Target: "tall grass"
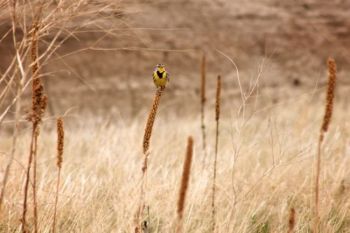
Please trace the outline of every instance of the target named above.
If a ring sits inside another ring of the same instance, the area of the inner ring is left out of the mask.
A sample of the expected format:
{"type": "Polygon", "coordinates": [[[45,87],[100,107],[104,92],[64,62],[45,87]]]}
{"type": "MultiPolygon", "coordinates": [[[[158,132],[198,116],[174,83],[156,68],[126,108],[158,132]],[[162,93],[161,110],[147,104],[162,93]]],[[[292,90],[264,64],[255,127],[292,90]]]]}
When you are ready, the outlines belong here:
{"type": "Polygon", "coordinates": [[[205,111],[206,95],[206,56],[203,54],[201,62],[201,67],[200,71],[201,77],[201,83],[200,87],[201,92],[200,95],[201,115],[201,124],[202,140],[203,158],[203,168],[204,166],[205,160],[207,159],[206,138],[205,115],[205,111]]]}
{"type": "MultiPolygon", "coordinates": [[[[310,124],[321,105],[318,97],[311,106],[308,101],[312,98],[311,94],[293,100],[293,104],[287,110],[284,105],[275,105],[272,109],[253,116],[246,127],[241,129],[241,134],[245,143],[241,150],[242,156],[237,161],[235,173],[235,183],[237,190],[235,207],[232,198],[234,194],[231,181],[232,153],[232,143],[225,129],[230,127],[232,119],[225,114],[220,115],[220,135],[218,157],[218,173],[216,199],[216,210],[217,231],[250,233],[269,225],[270,232],[288,232],[288,203],[293,199],[293,206],[297,211],[297,224],[294,231],[306,231],[312,223],[312,216],[308,207],[313,199],[313,191],[310,187],[312,158],[310,154],[314,132],[319,129],[316,124],[310,124]],[[272,169],[268,154],[271,148],[266,141],[266,130],[270,126],[271,116],[275,127],[281,131],[274,138],[276,142],[276,165],[272,169]],[[229,219],[233,207],[236,214],[229,219]]],[[[140,180],[135,178],[140,176],[141,172],[137,162],[140,155],[140,134],[144,129],[145,119],[138,117],[132,125],[120,123],[103,126],[92,117],[77,121],[68,117],[66,125],[70,127],[70,135],[65,140],[64,158],[57,216],[57,232],[113,232],[117,231],[132,232],[134,216],[138,203],[140,180]]],[[[184,156],[184,140],[180,139],[192,134],[200,140],[201,136],[198,126],[198,116],[193,114],[177,118],[176,124],[162,125],[164,118],[157,118],[155,124],[159,124],[151,139],[156,140],[156,136],[165,140],[151,142],[152,158],[148,172],[147,203],[150,207],[150,232],[175,232],[174,221],[184,156]]],[[[187,194],[183,218],[184,232],[189,233],[211,232],[211,194],[212,178],[198,172],[202,161],[194,155],[202,153],[201,144],[194,148],[190,184],[187,194]]],[[[46,178],[41,180],[41,184],[44,188],[40,197],[40,231],[49,233],[52,229],[52,217],[57,176],[55,160],[56,146],[56,131],[44,128],[40,140],[41,147],[40,154],[49,155],[39,161],[40,173],[46,178]]],[[[8,232],[19,231],[20,225],[18,221],[21,211],[22,193],[18,192],[23,183],[23,176],[17,175],[22,169],[21,165],[15,162],[11,174],[0,221],[3,231],[8,232]]],[[[347,140],[339,139],[327,144],[327,153],[334,155],[323,160],[328,170],[323,179],[331,194],[348,175],[347,140]]],[[[348,182],[344,181],[345,191],[336,199],[331,195],[322,195],[322,214],[333,218],[324,218],[325,232],[346,232],[350,229],[346,222],[349,217],[348,210],[348,182]]],[[[349,135],[350,131],[346,124],[347,114],[337,107],[337,118],[333,118],[335,137],[349,135]]],[[[22,132],[18,139],[17,155],[25,154],[27,149],[25,143],[30,139],[22,132]]],[[[1,150],[6,150],[11,147],[12,138],[1,138],[1,150]]],[[[174,106],[164,105],[164,111],[170,111],[174,106]]],[[[214,141],[215,127],[211,127],[211,137],[214,141]]],[[[18,157],[18,161],[22,163],[24,158],[18,157]]],[[[222,105],[222,114],[227,109],[222,105]]],[[[207,172],[212,172],[212,165],[207,172]]]]}
{"type": "Polygon", "coordinates": [[[221,94],[221,78],[220,74],[217,78],[216,94],[215,115],[216,128],[215,133],[215,152],[213,166],[213,171],[212,192],[212,199],[211,203],[212,213],[212,232],[216,232],[216,203],[215,205],[216,199],[216,192],[217,162],[218,153],[219,141],[219,128],[220,114],[221,94]]]}

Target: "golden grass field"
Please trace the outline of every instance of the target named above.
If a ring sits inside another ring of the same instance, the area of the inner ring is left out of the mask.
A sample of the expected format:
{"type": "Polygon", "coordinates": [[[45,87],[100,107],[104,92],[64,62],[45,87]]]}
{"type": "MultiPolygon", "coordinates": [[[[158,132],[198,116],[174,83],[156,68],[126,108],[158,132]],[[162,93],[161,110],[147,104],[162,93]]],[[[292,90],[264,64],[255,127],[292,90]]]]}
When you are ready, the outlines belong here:
{"type": "MultiPolygon", "coordinates": [[[[310,232],[312,213],[312,178],[314,173],[313,164],[316,152],[317,138],[322,116],[318,114],[323,107],[323,98],[314,98],[310,95],[303,95],[279,105],[275,105],[262,109],[256,109],[256,113],[243,118],[228,110],[222,116],[219,148],[217,190],[217,218],[218,232],[287,232],[289,208],[294,207],[296,211],[296,232],[310,232]]],[[[58,218],[59,232],[131,232],[134,212],[137,207],[142,158],[142,136],[146,119],[138,119],[128,124],[116,122],[105,124],[106,120],[102,118],[98,120],[81,116],[81,120],[66,129],[66,135],[58,218]]],[[[171,107],[160,110],[152,138],[147,183],[148,187],[146,197],[148,201],[151,232],[171,232],[174,228],[175,215],[182,163],[184,159],[187,135],[192,135],[194,139],[194,158],[184,218],[184,232],[208,232],[210,224],[211,167],[214,143],[214,131],[213,114],[207,115],[208,157],[203,165],[199,117],[193,116],[178,118],[164,117],[162,113],[169,111],[171,107]]],[[[346,113],[347,106],[338,101],[335,105],[334,119],[323,149],[321,185],[321,200],[322,232],[349,232],[349,169],[349,124],[346,113]]],[[[54,191],[56,176],[55,156],[56,150],[56,132],[48,127],[55,122],[46,120],[39,140],[39,212],[40,232],[49,232],[52,222],[54,191]]],[[[1,228],[3,232],[12,232],[19,227],[19,216],[21,209],[22,194],[23,166],[28,150],[29,133],[23,130],[18,143],[17,158],[12,170],[6,200],[2,212],[1,228]]],[[[1,147],[4,152],[11,150],[11,139],[1,140],[1,147]]]]}
{"type": "MultiPolygon", "coordinates": [[[[0,1],[0,57],[0,209],[0,232],[125,233],[133,232],[152,233],[281,233],[345,233],[350,232],[350,170],[350,115],[346,41],[350,34],[343,28],[348,24],[342,10],[325,12],[328,4],[311,2],[290,5],[268,0],[259,3],[259,7],[243,1],[242,5],[221,1],[216,4],[206,0],[186,3],[176,3],[148,1],[112,2],[108,0],[90,1],[61,0],[49,2],[0,1]],[[156,92],[151,76],[154,66],[163,61],[171,76],[156,108],[152,101],[156,92]],[[57,159],[59,150],[56,123],[57,117],[62,117],[64,125],[63,163],[58,176],[57,159]],[[330,90],[331,69],[327,65],[327,56],[334,56],[337,63],[337,85],[335,90],[330,90]],[[185,157],[189,155],[187,144],[190,135],[193,139],[193,156],[189,171],[183,171],[185,157]],[[216,79],[221,74],[220,118],[216,117],[218,109],[216,79]],[[326,107],[332,114],[328,130],[321,131],[326,107]],[[324,135],[320,151],[321,165],[319,171],[316,166],[320,133],[324,135]],[[315,205],[315,186],[317,169],[319,173],[319,202],[315,205]],[[201,107],[202,83],[204,73],[206,77],[205,90],[206,104],[201,107]],[[203,146],[201,109],[203,109],[206,138],[206,151],[203,146]],[[312,29],[305,34],[294,29],[312,22],[312,29]],[[25,190],[28,194],[26,219],[23,223],[25,190]],[[217,148],[216,180],[213,185],[213,166],[217,148]],[[213,230],[213,187],[215,187],[215,227],[213,230]],[[239,30],[243,33],[229,41],[229,32],[239,30]],[[183,218],[179,218],[180,198],[184,201],[183,218]],[[260,27],[264,36],[249,37],[260,27]],[[158,21],[148,14],[159,9],[158,21]],[[281,33],[281,19],[289,23],[281,33]],[[143,171],[145,156],[148,155],[148,167],[143,171]],[[201,62],[204,53],[207,59],[204,69],[201,62]],[[149,147],[145,146],[146,135],[150,136],[149,147]],[[154,118],[153,127],[148,128],[150,118],[154,118]],[[315,227],[318,214],[320,227],[315,227]],[[329,99],[333,94],[335,98],[331,104],[329,99]],[[271,49],[265,42],[274,43],[271,49]],[[189,173],[188,187],[185,179],[189,173]],[[156,115],[149,114],[152,108],[156,115]],[[34,160],[28,163],[31,154],[34,160]]],[[[341,2],[337,3],[328,9],[341,9],[341,2]]]]}

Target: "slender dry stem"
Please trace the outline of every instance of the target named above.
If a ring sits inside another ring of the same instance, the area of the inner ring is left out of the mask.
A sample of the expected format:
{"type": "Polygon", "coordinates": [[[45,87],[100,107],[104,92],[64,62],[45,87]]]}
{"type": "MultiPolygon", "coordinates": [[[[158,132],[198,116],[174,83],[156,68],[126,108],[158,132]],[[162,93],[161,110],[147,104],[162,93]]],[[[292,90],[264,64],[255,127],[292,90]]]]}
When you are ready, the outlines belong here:
{"type": "MultiPolygon", "coordinates": [[[[41,108],[41,104],[40,104],[43,93],[43,86],[41,85],[41,81],[38,75],[39,66],[38,61],[38,36],[39,24],[37,20],[33,26],[32,43],[31,52],[31,56],[33,64],[32,63],[33,81],[33,91],[34,95],[32,99],[33,101],[33,112],[35,116],[37,111],[38,113],[38,108],[41,108]]],[[[36,197],[37,191],[36,192],[37,183],[36,185],[37,177],[37,143],[38,139],[39,131],[38,125],[41,119],[37,119],[33,121],[34,136],[33,157],[33,204],[34,226],[34,232],[37,233],[38,231],[38,220],[37,195],[36,197]]],[[[40,114],[34,117],[40,118],[40,114]]]]}
{"type": "Polygon", "coordinates": [[[320,228],[320,216],[319,209],[320,187],[321,159],[321,152],[324,136],[328,129],[331,120],[333,109],[333,102],[335,93],[336,77],[336,64],[334,58],[329,58],[327,62],[328,66],[328,83],[326,101],[326,106],[323,121],[320,132],[318,143],[318,146],[316,160],[315,191],[315,206],[314,229],[314,233],[318,233],[320,228]]]}
{"type": "Polygon", "coordinates": [[[184,161],[182,177],[177,206],[177,228],[176,232],[178,233],[182,232],[183,224],[183,214],[185,205],[187,190],[188,192],[189,179],[191,171],[191,167],[193,154],[193,139],[190,135],[190,137],[188,137],[187,147],[185,161],[184,161]]]}
{"type": "Polygon", "coordinates": [[[206,56],[204,55],[202,56],[201,67],[201,122],[202,142],[202,147],[204,155],[203,160],[203,166],[204,168],[205,160],[207,158],[206,143],[206,136],[205,117],[205,113],[206,93],[206,69],[206,56]]]}
{"type": "Polygon", "coordinates": [[[27,208],[28,191],[29,185],[30,173],[33,156],[33,152],[35,129],[33,129],[32,132],[30,147],[30,153],[29,151],[28,161],[26,169],[26,174],[24,188],[24,198],[23,202],[22,219],[21,218],[22,226],[22,232],[24,233],[28,232],[26,220],[27,208]]]}
{"type": "Polygon", "coordinates": [[[215,232],[216,226],[216,209],[215,205],[216,193],[216,186],[217,166],[217,157],[218,153],[219,137],[219,130],[220,110],[220,105],[221,99],[220,101],[221,91],[221,76],[218,76],[217,79],[216,99],[215,112],[216,127],[215,142],[215,154],[213,166],[213,174],[212,195],[212,201],[211,205],[212,209],[212,232],[215,232]]]}

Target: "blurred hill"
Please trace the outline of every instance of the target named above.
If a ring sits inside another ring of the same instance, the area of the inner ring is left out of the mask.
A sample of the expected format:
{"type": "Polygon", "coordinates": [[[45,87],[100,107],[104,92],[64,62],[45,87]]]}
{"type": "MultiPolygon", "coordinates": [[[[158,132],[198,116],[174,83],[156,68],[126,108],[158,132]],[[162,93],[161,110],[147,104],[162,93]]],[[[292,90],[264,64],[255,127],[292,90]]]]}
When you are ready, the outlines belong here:
{"type": "MultiPolygon", "coordinates": [[[[130,114],[135,115],[148,104],[154,89],[150,75],[156,63],[165,63],[171,75],[171,81],[168,91],[168,102],[181,104],[185,100],[192,99],[196,104],[199,82],[200,59],[203,53],[207,54],[208,88],[212,86],[217,73],[223,75],[225,86],[233,95],[237,95],[236,70],[227,57],[231,58],[237,64],[243,85],[246,89],[260,74],[260,87],[273,88],[296,86],[313,87],[317,80],[325,77],[325,62],[329,54],[337,59],[340,75],[349,73],[350,19],[348,15],[350,2],[345,0],[327,1],[323,0],[291,1],[264,0],[260,1],[214,1],[204,0],[182,1],[119,1],[115,9],[105,8],[102,1],[88,1],[88,7],[101,9],[101,14],[77,23],[83,24],[78,30],[70,32],[71,36],[61,46],[45,66],[44,70],[48,73],[45,84],[50,97],[51,111],[56,114],[71,107],[96,111],[108,109],[118,111],[126,105],[131,106],[130,114]]],[[[12,44],[10,36],[5,36],[0,43],[1,73],[5,71],[12,44]]],[[[0,26],[2,36],[7,31],[10,25],[3,22],[0,26]]],[[[47,43],[43,41],[40,46],[44,49],[47,43]]],[[[46,37],[47,42],[52,38],[49,33],[46,37]]]]}

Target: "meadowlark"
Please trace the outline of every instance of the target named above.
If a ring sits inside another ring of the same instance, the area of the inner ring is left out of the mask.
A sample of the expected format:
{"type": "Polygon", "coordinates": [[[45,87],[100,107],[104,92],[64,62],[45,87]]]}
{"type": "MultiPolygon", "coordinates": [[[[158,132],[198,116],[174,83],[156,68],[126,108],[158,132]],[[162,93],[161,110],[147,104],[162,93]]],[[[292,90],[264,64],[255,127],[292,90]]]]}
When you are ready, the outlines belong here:
{"type": "Polygon", "coordinates": [[[157,64],[153,73],[153,79],[154,83],[158,89],[159,88],[164,89],[167,83],[168,81],[169,83],[169,74],[165,69],[165,65],[161,64],[157,64]]]}

